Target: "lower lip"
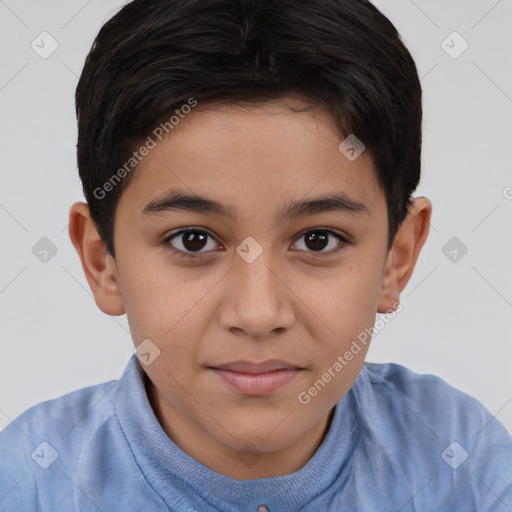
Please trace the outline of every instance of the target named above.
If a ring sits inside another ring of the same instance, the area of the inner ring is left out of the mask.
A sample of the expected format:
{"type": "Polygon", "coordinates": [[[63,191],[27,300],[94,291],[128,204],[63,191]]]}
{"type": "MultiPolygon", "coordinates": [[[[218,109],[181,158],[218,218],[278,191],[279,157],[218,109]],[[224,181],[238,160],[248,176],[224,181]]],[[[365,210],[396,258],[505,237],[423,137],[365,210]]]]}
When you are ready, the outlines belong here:
{"type": "Polygon", "coordinates": [[[299,371],[298,369],[285,369],[277,370],[265,373],[257,374],[242,373],[214,368],[210,369],[224,381],[245,395],[260,396],[271,394],[288,383],[296,376],[299,371]]]}

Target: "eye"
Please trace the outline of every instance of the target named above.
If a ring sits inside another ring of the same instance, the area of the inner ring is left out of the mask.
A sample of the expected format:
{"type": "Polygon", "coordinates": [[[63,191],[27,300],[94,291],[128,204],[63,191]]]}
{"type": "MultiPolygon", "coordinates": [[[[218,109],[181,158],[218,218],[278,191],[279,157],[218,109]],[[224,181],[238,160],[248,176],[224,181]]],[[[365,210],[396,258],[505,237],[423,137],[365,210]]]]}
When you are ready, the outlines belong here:
{"type": "MultiPolygon", "coordinates": [[[[299,240],[304,239],[304,245],[309,253],[310,252],[324,254],[330,254],[340,250],[349,243],[347,239],[339,233],[329,229],[317,228],[315,229],[311,229],[301,234],[299,240]],[[330,250],[323,250],[327,247],[330,250]]],[[[305,249],[299,248],[300,251],[305,249]]]]}
{"type": "Polygon", "coordinates": [[[164,245],[170,246],[171,250],[183,257],[195,257],[195,253],[201,255],[209,250],[214,249],[217,244],[214,242],[208,248],[208,239],[214,240],[213,239],[210,234],[206,231],[195,228],[186,228],[188,229],[181,230],[167,237],[163,242],[164,245]],[[208,250],[203,251],[205,248],[208,250]]]}
{"type": "MultiPolygon", "coordinates": [[[[162,243],[180,257],[191,258],[196,258],[201,257],[214,250],[218,245],[207,231],[197,228],[187,228],[176,232],[165,238],[162,243]]],[[[330,229],[324,228],[314,228],[302,233],[298,240],[304,239],[304,243],[305,249],[300,247],[297,249],[322,255],[329,255],[342,249],[350,243],[346,238],[339,233],[330,229]]]]}

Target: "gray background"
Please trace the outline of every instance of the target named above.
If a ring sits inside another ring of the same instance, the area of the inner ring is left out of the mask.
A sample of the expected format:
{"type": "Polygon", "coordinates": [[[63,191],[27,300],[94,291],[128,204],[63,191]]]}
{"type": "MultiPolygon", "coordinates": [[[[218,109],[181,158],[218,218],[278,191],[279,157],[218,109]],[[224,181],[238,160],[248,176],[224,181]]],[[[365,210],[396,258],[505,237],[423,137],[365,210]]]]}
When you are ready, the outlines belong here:
{"type": "MultiPolygon", "coordinates": [[[[423,179],[416,195],[427,195],[434,205],[430,235],[410,282],[402,296],[403,310],[375,336],[368,361],[401,363],[418,372],[436,374],[454,386],[475,396],[512,431],[512,169],[509,157],[512,140],[512,0],[392,0],[375,2],[397,27],[417,63],[424,90],[424,128],[423,179]],[[461,55],[466,40],[470,47],[461,55]]],[[[69,205],[83,197],[76,167],[76,122],[74,112],[74,91],[86,55],[100,26],[123,4],[109,0],[0,0],[1,67],[0,72],[0,136],[1,152],[0,225],[2,240],[0,275],[0,430],[29,406],[88,385],[119,378],[133,350],[126,317],[108,317],[96,307],[76,253],[67,235],[69,205]],[[41,238],[47,237],[57,249],[42,262],[37,255],[41,238]],[[59,44],[55,52],[43,59],[39,54],[52,50],[52,44],[59,44]]]]}

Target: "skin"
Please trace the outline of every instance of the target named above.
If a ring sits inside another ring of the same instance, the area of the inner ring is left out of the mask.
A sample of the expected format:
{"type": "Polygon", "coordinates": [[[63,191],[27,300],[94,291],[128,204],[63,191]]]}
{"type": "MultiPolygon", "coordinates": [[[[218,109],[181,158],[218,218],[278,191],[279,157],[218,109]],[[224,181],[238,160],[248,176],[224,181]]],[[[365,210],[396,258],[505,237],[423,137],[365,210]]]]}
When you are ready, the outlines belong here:
{"type": "Polygon", "coordinates": [[[391,247],[387,252],[387,211],[384,193],[378,182],[368,151],[351,163],[338,149],[340,138],[328,112],[319,108],[293,113],[284,105],[303,106],[299,99],[291,98],[245,107],[230,105],[195,109],[143,159],[117,205],[114,238],[116,259],[107,253],[84,202],[75,203],[70,210],[69,233],[98,306],[106,315],[127,315],[135,346],[149,338],[161,352],[149,366],[142,365],[150,380],[147,390],[155,414],[168,436],[190,456],[218,473],[240,480],[281,476],[300,470],[314,454],[327,433],[335,405],[353,384],[361,369],[368,347],[363,349],[305,406],[298,401],[298,394],[308,390],[349,348],[360,332],[374,325],[376,314],[395,310],[428,234],[432,205],[426,197],[416,198],[391,247]],[[282,359],[302,368],[290,382],[269,396],[246,396],[233,390],[207,367],[238,360],[262,361],[273,358],[282,359]],[[141,214],[146,204],[175,188],[205,196],[236,207],[236,219],[188,211],[168,211],[146,216],[141,214]],[[288,201],[309,199],[338,191],[367,206],[367,214],[335,211],[275,221],[274,216],[288,201]],[[164,239],[183,228],[198,227],[209,234],[203,249],[185,244],[181,235],[164,244],[164,239]],[[334,229],[350,241],[342,245],[331,235],[320,249],[308,243],[304,230],[334,229]],[[235,250],[250,235],[264,251],[249,264],[235,250]],[[178,257],[169,247],[191,253],[193,258],[178,257]]]}

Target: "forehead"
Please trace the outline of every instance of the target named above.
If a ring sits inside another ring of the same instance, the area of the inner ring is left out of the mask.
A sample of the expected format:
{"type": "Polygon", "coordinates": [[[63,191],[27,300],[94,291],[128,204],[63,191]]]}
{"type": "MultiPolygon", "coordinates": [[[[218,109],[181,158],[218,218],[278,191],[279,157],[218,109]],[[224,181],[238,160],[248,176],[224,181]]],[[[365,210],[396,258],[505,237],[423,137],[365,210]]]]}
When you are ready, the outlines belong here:
{"type": "Polygon", "coordinates": [[[267,210],[273,202],[279,202],[282,215],[283,198],[288,204],[299,199],[342,193],[349,202],[378,207],[384,201],[383,192],[378,182],[370,155],[365,151],[353,162],[338,148],[342,141],[333,120],[323,108],[310,108],[300,100],[289,99],[256,105],[219,105],[199,106],[182,118],[169,135],[157,143],[139,163],[130,183],[122,194],[118,208],[129,203],[131,210],[140,212],[175,190],[210,198],[232,206],[229,211],[238,215],[257,206],[260,211],[267,210]]]}

